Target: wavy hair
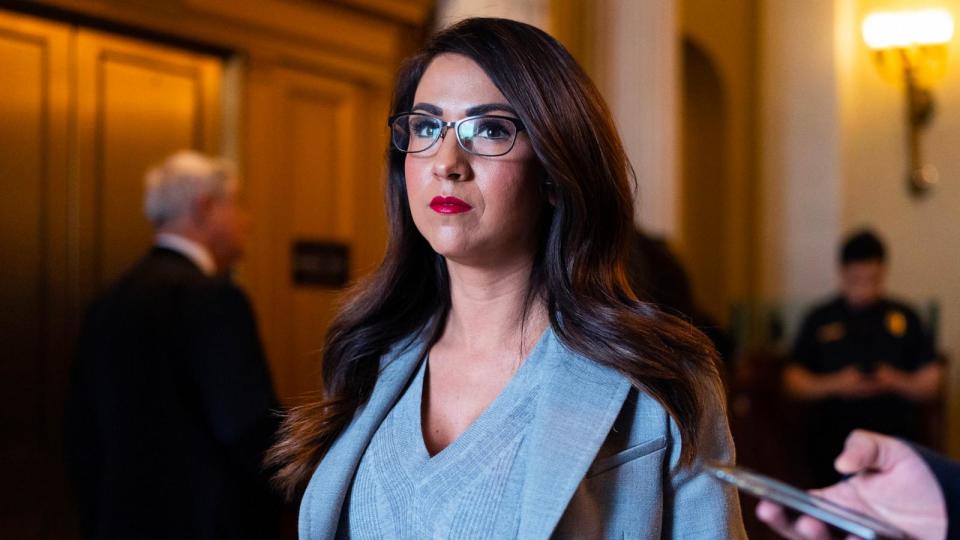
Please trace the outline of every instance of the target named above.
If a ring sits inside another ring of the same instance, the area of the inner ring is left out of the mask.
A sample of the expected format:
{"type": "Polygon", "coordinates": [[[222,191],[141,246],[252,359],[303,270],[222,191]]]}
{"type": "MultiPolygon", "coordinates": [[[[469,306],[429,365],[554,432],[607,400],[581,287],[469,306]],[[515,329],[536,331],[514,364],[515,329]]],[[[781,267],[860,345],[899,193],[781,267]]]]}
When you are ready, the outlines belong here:
{"type": "MultiPolygon", "coordinates": [[[[632,171],[609,112],[597,89],[562,45],[540,29],[512,20],[472,17],[435,34],[425,47],[402,65],[396,78],[391,114],[409,111],[421,76],[434,57],[450,53],[463,55],[477,62],[514,108],[525,126],[537,158],[548,179],[549,199],[530,279],[529,300],[544,298],[554,333],[568,347],[595,362],[613,367],[664,405],[678,427],[682,440],[681,463],[690,464],[699,444],[699,427],[704,417],[702,393],[716,391],[719,384],[716,355],[708,340],[689,324],[637,299],[626,278],[625,263],[633,227],[632,171]]],[[[302,489],[329,447],[369,396],[376,380],[380,357],[403,338],[421,331],[430,345],[438,340],[450,308],[449,279],[445,264],[416,229],[408,205],[404,173],[404,153],[388,148],[387,203],[390,227],[388,250],[378,270],[356,287],[328,331],[322,366],[323,397],[291,410],[284,422],[277,443],[268,454],[268,464],[276,468],[275,481],[291,497],[302,489]]]]}

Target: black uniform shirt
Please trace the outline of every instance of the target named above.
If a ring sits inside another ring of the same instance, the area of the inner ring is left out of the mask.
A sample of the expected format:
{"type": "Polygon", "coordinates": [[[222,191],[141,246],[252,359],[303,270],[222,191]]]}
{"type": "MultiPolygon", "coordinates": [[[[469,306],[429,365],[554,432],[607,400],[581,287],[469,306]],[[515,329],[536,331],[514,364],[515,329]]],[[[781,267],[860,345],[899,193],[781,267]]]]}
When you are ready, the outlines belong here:
{"type": "MultiPolygon", "coordinates": [[[[866,374],[874,372],[883,364],[910,373],[935,360],[932,341],[913,310],[901,303],[883,299],[865,308],[852,309],[843,298],[838,297],[814,309],[806,318],[797,337],[792,355],[792,362],[818,374],[829,374],[854,366],[866,374]]],[[[842,451],[846,437],[854,428],[866,429],[914,441],[921,440],[925,435],[920,404],[905,397],[892,393],[864,397],[828,397],[808,404],[805,408],[805,454],[808,461],[811,487],[834,483],[840,479],[833,467],[834,458],[842,451]]]]}
{"type": "Polygon", "coordinates": [[[838,297],[816,308],[805,319],[795,343],[792,355],[792,361],[814,373],[821,374],[837,372],[849,366],[855,366],[865,373],[872,373],[882,364],[904,371],[915,371],[936,359],[932,341],[914,311],[904,304],[887,299],[882,299],[867,307],[856,309],[851,308],[842,297],[838,297]]]}

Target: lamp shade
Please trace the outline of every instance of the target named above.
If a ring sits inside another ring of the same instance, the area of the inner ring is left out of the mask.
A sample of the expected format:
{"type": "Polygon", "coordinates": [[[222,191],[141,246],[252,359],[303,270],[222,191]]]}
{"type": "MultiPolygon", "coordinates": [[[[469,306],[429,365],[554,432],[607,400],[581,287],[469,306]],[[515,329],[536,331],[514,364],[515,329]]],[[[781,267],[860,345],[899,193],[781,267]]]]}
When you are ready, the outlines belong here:
{"type": "Polygon", "coordinates": [[[927,10],[878,12],[867,15],[862,24],[863,39],[872,50],[944,44],[952,39],[954,31],[954,23],[952,15],[944,9],[925,9],[927,10]]]}

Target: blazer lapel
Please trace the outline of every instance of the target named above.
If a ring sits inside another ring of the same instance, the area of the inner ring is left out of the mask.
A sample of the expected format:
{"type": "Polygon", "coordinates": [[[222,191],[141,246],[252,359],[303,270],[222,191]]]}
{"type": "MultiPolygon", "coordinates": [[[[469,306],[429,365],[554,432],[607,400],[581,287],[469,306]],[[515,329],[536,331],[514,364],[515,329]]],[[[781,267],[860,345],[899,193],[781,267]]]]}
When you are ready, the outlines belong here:
{"type": "Polygon", "coordinates": [[[333,538],[337,530],[344,499],[349,488],[360,460],[372,437],[416,370],[424,348],[424,340],[417,338],[385,355],[381,365],[381,372],[369,399],[357,412],[351,422],[333,444],[315,471],[301,505],[300,538],[333,538]]]}
{"type": "Polygon", "coordinates": [[[530,450],[522,499],[519,538],[549,538],[607,436],[625,400],[631,385],[627,379],[614,369],[597,364],[572,352],[554,337],[549,343],[547,377],[542,383],[540,400],[531,433],[530,450]]]}

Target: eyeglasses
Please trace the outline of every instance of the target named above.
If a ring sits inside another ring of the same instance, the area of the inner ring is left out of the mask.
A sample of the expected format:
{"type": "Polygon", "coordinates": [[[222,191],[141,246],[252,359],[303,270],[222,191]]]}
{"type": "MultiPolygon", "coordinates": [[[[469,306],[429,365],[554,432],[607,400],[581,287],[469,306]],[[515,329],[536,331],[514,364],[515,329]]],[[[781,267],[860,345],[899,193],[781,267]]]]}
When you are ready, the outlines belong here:
{"type": "Polygon", "coordinates": [[[392,135],[392,143],[400,151],[406,153],[421,153],[436,147],[436,143],[443,138],[449,128],[454,128],[459,146],[468,153],[488,157],[501,156],[511,151],[516,141],[517,134],[525,128],[519,119],[505,116],[487,115],[468,117],[457,121],[445,122],[437,117],[419,113],[404,113],[393,116],[389,119],[392,135]]]}

